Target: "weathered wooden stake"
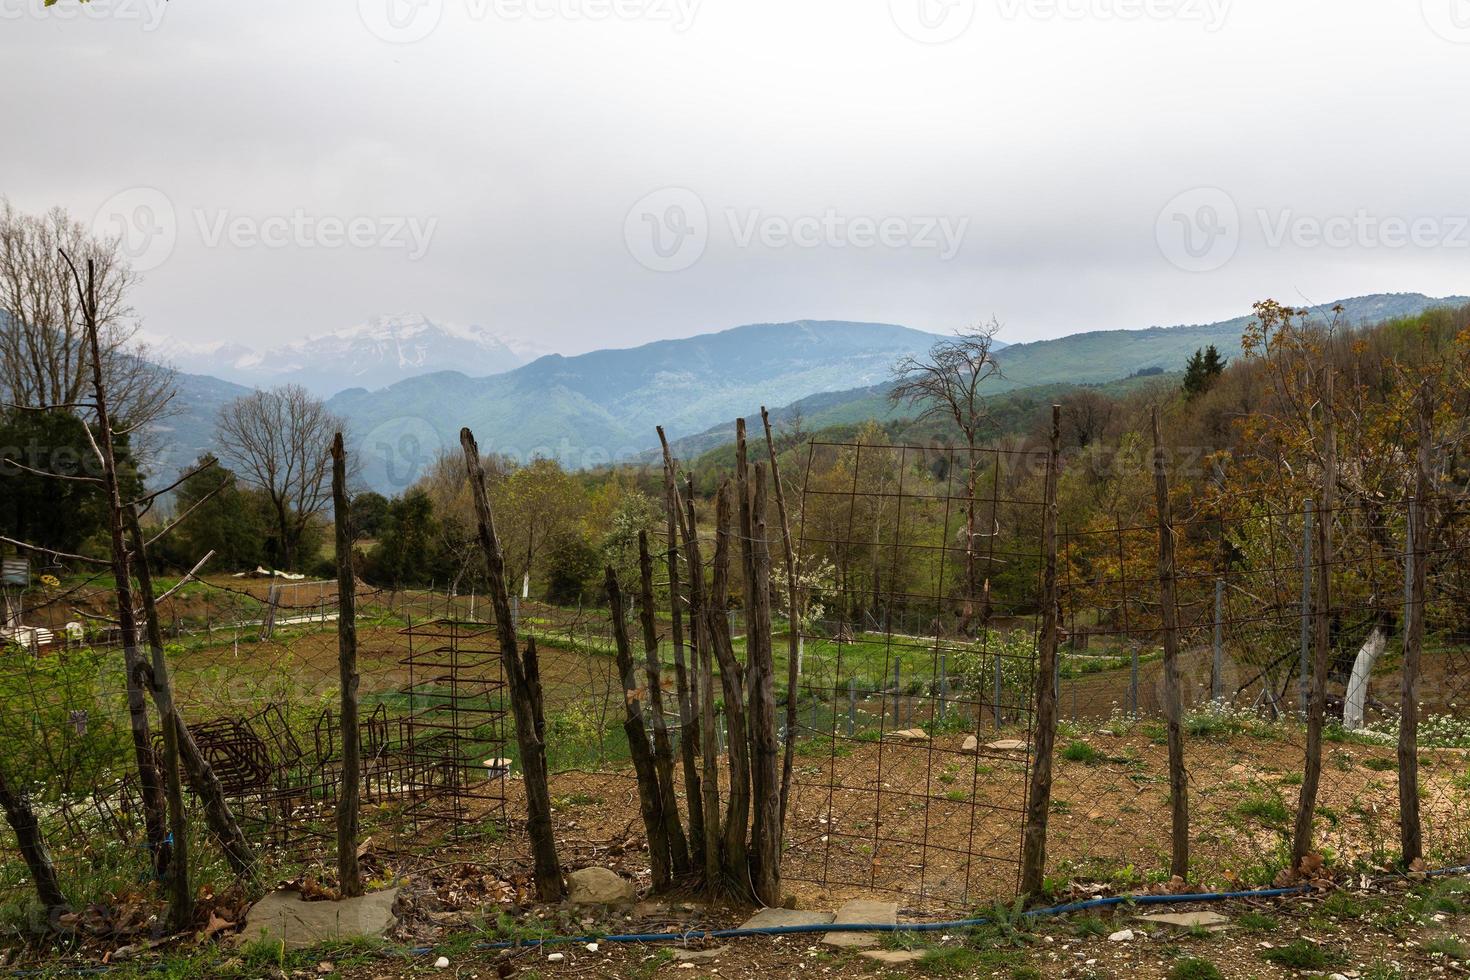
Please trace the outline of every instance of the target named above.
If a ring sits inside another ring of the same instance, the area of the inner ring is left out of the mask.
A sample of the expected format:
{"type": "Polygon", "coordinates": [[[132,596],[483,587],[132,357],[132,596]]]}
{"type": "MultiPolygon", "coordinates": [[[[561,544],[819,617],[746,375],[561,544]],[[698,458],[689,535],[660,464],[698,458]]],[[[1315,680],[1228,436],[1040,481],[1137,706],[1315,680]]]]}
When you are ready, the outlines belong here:
{"type": "Polygon", "coordinates": [[[1330,655],[1330,568],[1334,558],[1333,531],[1337,474],[1337,452],[1334,419],[1334,375],[1330,363],[1327,367],[1324,428],[1325,460],[1322,477],[1322,505],[1317,524],[1316,601],[1310,699],[1308,707],[1305,762],[1292,843],[1292,870],[1301,871],[1303,859],[1313,852],[1313,827],[1322,766],[1322,746],[1326,712],[1326,692],[1330,655]]]}
{"type": "Polygon", "coordinates": [[[363,895],[363,884],[357,855],[361,769],[360,756],[357,645],[355,622],[355,573],[353,564],[350,504],[346,487],[346,455],[341,432],[335,434],[331,449],[339,614],[337,622],[342,753],[342,782],[336,815],[339,885],[343,897],[357,897],[363,895]]]}
{"type": "Polygon", "coordinates": [[[505,576],[503,556],[487,494],[483,464],[473,434],[468,428],[462,428],[460,436],[476,511],[480,544],[486,563],[488,587],[495,614],[501,654],[508,678],[526,794],[527,830],[532,846],[538,897],[544,902],[557,902],[563,897],[563,886],[552,821],[544,738],[544,720],[537,669],[528,644],[526,662],[521,659],[505,576]]]}
{"type": "Polygon", "coordinates": [[[709,624],[709,638],[720,667],[726,725],[729,779],[729,791],[722,831],[721,873],[724,877],[723,888],[732,896],[751,897],[750,876],[747,860],[747,833],[750,804],[750,746],[744,707],[745,669],[734,656],[727,610],[732,543],[735,531],[733,488],[727,480],[717,494],[717,532],[710,594],[706,613],[709,624]]]}
{"type": "Polygon", "coordinates": [[[747,654],[748,668],[752,672],[750,718],[753,753],[752,764],[753,833],[752,878],[757,900],[770,907],[781,904],[780,870],[782,826],[780,762],[776,730],[770,591],[771,561],[768,544],[766,471],[761,462],[753,466],[749,579],[746,590],[748,606],[747,654]]]}
{"type": "Polygon", "coordinates": [[[698,662],[700,700],[698,705],[703,769],[701,785],[703,804],[705,883],[712,896],[720,890],[723,857],[718,756],[724,753],[717,730],[714,708],[715,696],[713,681],[714,640],[704,590],[704,568],[699,545],[692,477],[688,477],[685,499],[686,512],[681,516],[681,533],[685,546],[690,579],[689,589],[691,634],[696,641],[696,655],[698,662]]]}
{"type": "Polygon", "coordinates": [[[1434,408],[1429,387],[1421,388],[1416,461],[1416,499],[1410,505],[1406,535],[1406,588],[1407,602],[1401,687],[1399,739],[1397,747],[1401,842],[1401,857],[1406,868],[1423,859],[1423,839],[1419,792],[1418,742],[1419,714],[1419,683],[1425,627],[1425,604],[1427,600],[1427,564],[1430,551],[1428,516],[1431,490],[1430,459],[1434,408]]]}
{"type": "Polygon", "coordinates": [[[680,590],[678,526],[682,520],[673,459],[662,426],[657,429],[663,452],[666,505],[667,567],[671,605],[671,634],[679,702],[680,730],[679,746],[683,770],[689,831],[688,842],[691,864],[701,875],[705,868],[704,850],[705,846],[704,820],[699,762],[701,754],[697,653],[698,628],[691,615],[690,625],[691,663],[686,665],[683,625],[684,600],[680,590]]]}
{"type": "Polygon", "coordinates": [[[163,751],[163,769],[171,844],[170,862],[166,871],[170,900],[170,925],[177,931],[188,930],[192,924],[194,905],[192,888],[190,883],[188,833],[181,778],[177,712],[174,706],[164,652],[164,640],[156,606],[151,571],[142,534],[134,507],[127,507],[125,515],[133,551],[133,567],[137,575],[152,663],[151,671],[141,671],[140,686],[151,688],[160,716],[163,751]]]}
{"type": "Polygon", "coordinates": [[[623,596],[614,568],[607,566],[604,583],[609,597],[617,663],[622,683],[625,712],[624,727],[636,776],[641,814],[648,843],[653,887],[655,891],[665,891],[673,884],[673,872],[658,766],[649,743],[642,714],[640,691],[633,662],[627,628],[623,596]]]}
{"type": "Polygon", "coordinates": [[[1043,523],[1043,568],[1041,626],[1036,672],[1036,710],[1031,782],[1023,834],[1021,894],[1035,898],[1043,888],[1046,857],[1047,825],[1051,799],[1053,755],[1057,724],[1057,694],[1055,679],[1058,640],[1057,485],[1060,454],[1060,406],[1053,405],[1044,494],[1043,523]]]}
{"type": "Polygon", "coordinates": [[[653,562],[649,551],[646,531],[639,531],[640,588],[639,611],[646,661],[648,700],[652,722],[654,761],[658,777],[662,816],[666,827],[666,844],[674,875],[686,877],[692,869],[675,790],[673,751],[665,719],[653,592],[653,562]]]}
{"type": "Polygon", "coordinates": [[[44,841],[37,818],[28,798],[19,788],[12,785],[5,771],[0,768],[0,807],[15,836],[40,901],[54,920],[55,913],[66,911],[70,906],[60,887],[53,862],[44,841]]]}
{"type": "Polygon", "coordinates": [[[1167,724],[1171,813],[1171,875],[1187,881],[1189,872],[1189,831],[1188,794],[1183,725],[1183,710],[1178,663],[1179,645],[1176,576],[1176,542],[1169,494],[1166,451],[1162,441],[1159,412],[1157,406],[1152,411],[1153,451],[1153,469],[1159,533],[1159,553],[1158,566],[1163,647],[1164,704],[1167,724]]]}
{"type": "Polygon", "coordinates": [[[782,766],[780,797],[780,824],[784,829],[793,770],[798,706],[796,695],[800,676],[801,662],[802,618],[796,559],[774,440],[768,411],[762,406],[761,413],[771,469],[771,475],[782,537],[787,586],[788,630],[787,700],[786,722],[788,734],[782,766]]]}

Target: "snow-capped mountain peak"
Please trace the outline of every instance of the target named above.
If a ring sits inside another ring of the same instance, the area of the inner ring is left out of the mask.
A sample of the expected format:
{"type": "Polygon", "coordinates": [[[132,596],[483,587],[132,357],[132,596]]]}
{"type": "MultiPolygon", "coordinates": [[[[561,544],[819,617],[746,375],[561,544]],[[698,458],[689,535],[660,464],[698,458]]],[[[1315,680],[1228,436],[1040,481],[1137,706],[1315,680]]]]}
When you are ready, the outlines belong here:
{"type": "Polygon", "coordinates": [[[451,369],[479,377],[510,370],[543,353],[526,344],[483,327],[441,323],[417,312],[376,316],[362,323],[321,334],[306,336],[260,351],[230,342],[193,343],[156,335],[140,337],[153,357],[166,361],[187,372],[213,375],[238,383],[261,387],[296,382],[325,397],[349,387],[380,388],[416,375],[451,369]]]}

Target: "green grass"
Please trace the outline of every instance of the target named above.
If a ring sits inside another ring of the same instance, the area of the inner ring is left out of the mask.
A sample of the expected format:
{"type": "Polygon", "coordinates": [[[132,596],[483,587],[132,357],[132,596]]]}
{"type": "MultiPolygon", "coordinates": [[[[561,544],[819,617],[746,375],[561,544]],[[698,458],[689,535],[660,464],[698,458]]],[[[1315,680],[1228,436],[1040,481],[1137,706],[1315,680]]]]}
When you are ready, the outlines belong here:
{"type": "Polygon", "coordinates": [[[1223,980],[1223,974],[1213,963],[1205,959],[1194,957],[1188,957],[1176,961],[1171,967],[1168,974],[1169,980],[1223,980]]]}
{"type": "Polygon", "coordinates": [[[1273,932],[1280,928],[1279,920],[1268,914],[1252,911],[1248,911],[1241,914],[1237,920],[1237,925],[1244,930],[1252,932],[1273,932]]]}
{"type": "Polygon", "coordinates": [[[1061,754],[1066,761],[1092,765],[1105,761],[1106,755],[1086,742],[1074,741],[1066,745],[1061,754]]]}
{"type": "Polygon", "coordinates": [[[1297,939],[1288,944],[1261,951],[1262,958],[1276,965],[1295,970],[1324,970],[1335,962],[1339,958],[1322,948],[1304,939],[1297,939]]]}
{"type": "Polygon", "coordinates": [[[1258,795],[1236,805],[1233,811],[1240,816],[1256,820],[1265,825],[1272,827],[1283,827],[1291,820],[1291,815],[1283,801],[1275,796],[1258,795]]]}
{"type": "Polygon", "coordinates": [[[1445,933],[1433,937],[1425,941],[1421,946],[1424,951],[1432,955],[1440,955],[1456,961],[1464,962],[1470,959],[1470,948],[1456,935],[1445,933]]]}
{"type": "Polygon", "coordinates": [[[1080,938],[1100,938],[1109,935],[1111,931],[1107,923],[1094,916],[1085,916],[1077,920],[1074,924],[1074,932],[1080,938]]]}

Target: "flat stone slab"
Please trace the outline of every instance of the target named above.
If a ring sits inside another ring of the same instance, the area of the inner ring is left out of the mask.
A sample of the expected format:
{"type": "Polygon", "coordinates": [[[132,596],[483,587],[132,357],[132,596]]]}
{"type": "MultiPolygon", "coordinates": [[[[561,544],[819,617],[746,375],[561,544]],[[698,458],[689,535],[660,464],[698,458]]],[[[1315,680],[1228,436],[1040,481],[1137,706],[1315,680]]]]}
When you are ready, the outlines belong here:
{"type": "Polygon", "coordinates": [[[834,921],[834,913],[808,910],[793,910],[782,908],[765,908],[756,913],[739,927],[740,929],[792,926],[827,925],[834,921]]]}
{"type": "Polygon", "coordinates": [[[889,733],[888,737],[895,740],[914,742],[920,742],[927,741],[929,737],[928,733],[922,729],[918,728],[907,729],[894,731],[889,733]]]}
{"type": "Polygon", "coordinates": [[[673,949],[673,961],[678,962],[701,963],[713,962],[730,949],[727,944],[711,949],[673,949]]]}
{"type": "Polygon", "coordinates": [[[306,902],[298,891],[279,891],[269,894],[254,905],[248,912],[240,940],[245,942],[263,939],[284,943],[287,949],[303,949],[329,941],[360,937],[381,938],[397,921],[393,908],[399,889],[393,888],[361,897],[334,901],[306,902]]]}
{"type": "Polygon", "coordinates": [[[1004,739],[987,743],[985,748],[996,751],[1019,752],[1024,752],[1028,749],[1028,745],[1025,741],[1016,739],[1004,739]]]}
{"type": "MultiPolygon", "coordinates": [[[[832,924],[897,924],[897,904],[872,900],[856,899],[846,902],[835,914],[832,924]]],[[[874,932],[830,932],[824,935],[822,942],[827,945],[846,948],[871,948],[879,945],[881,934],[874,932]]]]}
{"type": "Polygon", "coordinates": [[[901,965],[913,963],[922,959],[925,954],[923,950],[864,950],[858,954],[865,958],[889,965],[901,965]]]}
{"type": "Polygon", "coordinates": [[[1211,911],[1198,911],[1199,912],[1149,914],[1136,916],[1137,921],[1160,925],[1165,925],[1185,930],[1198,928],[1213,931],[1226,929],[1231,923],[1230,917],[1211,911]]]}

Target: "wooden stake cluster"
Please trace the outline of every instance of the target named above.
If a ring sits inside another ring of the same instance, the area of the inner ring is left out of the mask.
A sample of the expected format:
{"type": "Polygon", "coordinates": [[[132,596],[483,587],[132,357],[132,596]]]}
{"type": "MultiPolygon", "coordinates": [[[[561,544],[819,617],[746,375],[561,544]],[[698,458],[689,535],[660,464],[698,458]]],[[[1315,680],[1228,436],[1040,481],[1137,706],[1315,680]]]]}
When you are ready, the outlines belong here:
{"type": "MultiPolygon", "coordinates": [[[[676,825],[679,805],[673,794],[672,752],[663,750],[658,730],[662,712],[651,569],[646,543],[640,542],[645,645],[648,655],[648,697],[654,716],[653,766],[637,765],[648,744],[634,745],[635,767],[639,769],[640,800],[662,800],[664,830],[660,835],[676,873],[681,839],[687,842],[690,868],[711,892],[776,905],[780,900],[780,857],[784,811],[782,770],[777,729],[771,614],[767,467],[748,465],[744,420],[737,422],[736,479],[723,484],[716,493],[715,547],[707,584],[690,483],[681,496],[673,459],[662,427],[658,431],[663,446],[671,595],[674,612],[676,672],[680,706],[688,833],[676,825]],[[732,565],[738,550],[746,612],[746,662],[736,658],[729,617],[732,565]],[[725,777],[720,772],[715,725],[715,664],[728,736],[725,777]],[[686,608],[692,670],[685,669],[680,648],[686,608]],[[680,591],[686,577],[678,572],[680,540],[687,577],[687,594],[680,591]],[[727,782],[723,806],[719,787],[727,782]]],[[[625,645],[615,576],[609,570],[607,579],[619,649],[625,645]]],[[[777,495],[788,552],[784,504],[778,484],[777,495]]],[[[635,686],[626,685],[630,702],[639,695],[635,686]]]]}
{"type": "Polygon", "coordinates": [[[1427,385],[1421,388],[1418,418],[1418,450],[1416,456],[1415,500],[1410,505],[1406,530],[1406,616],[1401,684],[1399,738],[1397,748],[1401,843],[1401,856],[1406,868],[1423,859],[1423,837],[1420,807],[1417,735],[1419,724],[1419,682],[1425,626],[1429,524],[1427,510],[1431,489],[1430,460],[1434,407],[1431,390],[1427,385]]]}

